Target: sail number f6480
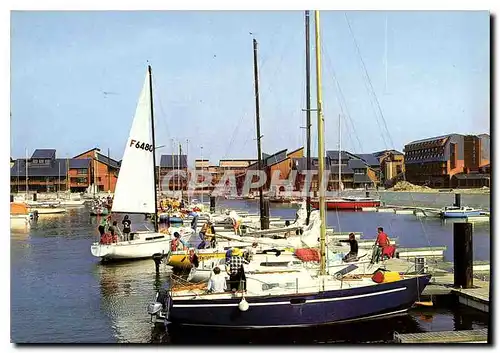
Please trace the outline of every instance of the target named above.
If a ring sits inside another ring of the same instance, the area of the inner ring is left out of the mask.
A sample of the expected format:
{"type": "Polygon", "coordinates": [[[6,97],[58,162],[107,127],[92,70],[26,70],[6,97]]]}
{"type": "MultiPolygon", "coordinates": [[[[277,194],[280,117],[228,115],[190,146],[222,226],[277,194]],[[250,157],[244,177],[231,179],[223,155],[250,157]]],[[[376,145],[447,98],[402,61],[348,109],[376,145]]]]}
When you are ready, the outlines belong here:
{"type": "Polygon", "coordinates": [[[129,147],[131,147],[135,145],[136,148],[141,149],[148,151],[153,152],[153,145],[151,144],[146,143],[134,140],[135,139],[132,139],[129,147]]]}

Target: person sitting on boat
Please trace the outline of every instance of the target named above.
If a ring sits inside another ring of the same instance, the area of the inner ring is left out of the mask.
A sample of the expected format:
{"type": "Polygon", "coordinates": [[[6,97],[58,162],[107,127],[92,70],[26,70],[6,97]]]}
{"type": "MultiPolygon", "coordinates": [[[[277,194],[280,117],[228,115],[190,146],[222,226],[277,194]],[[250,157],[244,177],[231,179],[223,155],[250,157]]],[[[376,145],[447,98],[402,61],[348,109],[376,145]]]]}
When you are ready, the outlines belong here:
{"type": "Polygon", "coordinates": [[[180,209],[184,209],[185,208],[185,204],[183,199],[182,198],[179,205],[180,207],[180,209]]]}
{"type": "Polygon", "coordinates": [[[349,234],[349,239],[347,240],[341,240],[338,242],[346,242],[350,244],[350,250],[349,252],[343,259],[344,262],[349,262],[356,261],[358,253],[358,243],[353,232],[349,234]]]}
{"type": "Polygon", "coordinates": [[[223,273],[221,273],[219,266],[216,266],[213,270],[213,274],[210,278],[208,282],[207,292],[212,293],[222,293],[226,291],[227,287],[227,282],[225,277],[223,273]]]}
{"type": "Polygon", "coordinates": [[[242,257],[243,254],[241,249],[235,248],[232,252],[231,256],[226,263],[226,268],[228,273],[230,277],[230,287],[233,292],[239,289],[246,290],[246,279],[244,271],[243,264],[249,264],[249,262],[242,257]],[[243,286],[240,288],[240,283],[243,286]]]}
{"type": "Polygon", "coordinates": [[[131,222],[128,215],[125,215],[123,220],[122,221],[123,229],[123,233],[124,241],[128,241],[129,240],[129,236],[131,229],[131,222]]]}
{"type": "MultiPolygon", "coordinates": [[[[178,232],[174,232],[174,238],[178,240],[178,242],[176,242],[182,244],[183,247],[187,249],[189,248],[189,244],[182,239],[181,238],[179,233],[178,232]]],[[[180,248],[179,250],[181,250],[180,248]]]]}
{"type": "Polygon", "coordinates": [[[199,264],[198,256],[197,255],[194,248],[190,248],[189,251],[189,259],[194,268],[198,268],[199,264]]]}
{"type": "Polygon", "coordinates": [[[209,242],[213,248],[214,247],[216,246],[212,246],[215,232],[215,230],[213,226],[209,220],[202,226],[202,227],[200,231],[199,236],[201,240],[202,241],[198,247],[198,249],[204,249],[206,246],[207,242],[209,242]]]}

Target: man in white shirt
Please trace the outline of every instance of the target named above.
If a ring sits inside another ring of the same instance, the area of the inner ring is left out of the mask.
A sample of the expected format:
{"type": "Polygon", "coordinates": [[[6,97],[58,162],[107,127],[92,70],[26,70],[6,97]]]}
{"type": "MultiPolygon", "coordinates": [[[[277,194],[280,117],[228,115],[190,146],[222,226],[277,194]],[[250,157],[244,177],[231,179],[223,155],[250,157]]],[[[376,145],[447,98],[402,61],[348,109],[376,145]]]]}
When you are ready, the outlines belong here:
{"type": "Polygon", "coordinates": [[[223,293],[227,288],[226,279],[224,274],[222,274],[220,269],[218,266],[213,269],[214,274],[211,277],[208,282],[208,289],[207,287],[208,292],[215,293],[223,293]]]}

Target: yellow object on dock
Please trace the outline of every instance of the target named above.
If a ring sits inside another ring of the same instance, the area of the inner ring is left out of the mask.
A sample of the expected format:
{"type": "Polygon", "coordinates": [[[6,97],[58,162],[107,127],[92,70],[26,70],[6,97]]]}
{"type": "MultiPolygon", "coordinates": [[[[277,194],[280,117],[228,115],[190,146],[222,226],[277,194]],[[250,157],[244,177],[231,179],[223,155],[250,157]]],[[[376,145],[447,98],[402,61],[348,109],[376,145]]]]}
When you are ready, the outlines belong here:
{"type": "Polygon", "coordinates": [[[384,276],[383,283],[385,283],[397,281],[401,279],[399,272],[391,271],[387,271],[389,272],[384,272],[384,276]]]}

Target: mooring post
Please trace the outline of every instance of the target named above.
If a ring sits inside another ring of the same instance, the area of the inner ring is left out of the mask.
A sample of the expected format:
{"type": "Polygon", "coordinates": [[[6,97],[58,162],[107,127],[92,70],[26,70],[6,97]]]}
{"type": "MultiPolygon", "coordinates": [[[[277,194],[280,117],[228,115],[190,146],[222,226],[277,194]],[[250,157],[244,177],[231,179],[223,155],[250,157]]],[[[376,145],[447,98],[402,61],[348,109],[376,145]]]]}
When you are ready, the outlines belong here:
{"type": "Polygon", "coordinates": [[[216,204],[216,200],[215,196],[210,196],[210,213],[215,213],[216,204]]]}
{"type": "Polygon", "coordinates": [[[453,227],[454,233],[453,243],[454,249],[454,287],[466,289],[473,287],[473,243],[472,239],[473,233],[473,227],[472,223],[454,223],[453,227]]]}
{"type": "Polygon", "coordinates": [[[455,202],[454,206],[459,207],[461,207],[461,195],[462,194],[459,193],[455,194],[455,202]]]}
{"type": "Polygon", "coordinates": [[[261,229],[269,229],[269,199],[265,198],[263,201],[263,206],[261,218],[261,229]]]}
{"type": "Polygon", "coordinates": [[[160,253],[156,253],[152,255],[153,260],[155,264],[155,268],[156,274],[159,274],[160,263],[161,263],[163,256],[164,255],[160,253]]]}

